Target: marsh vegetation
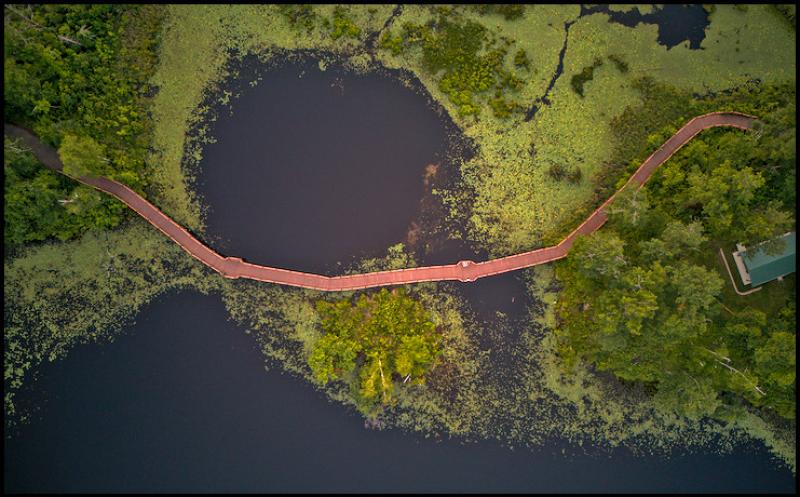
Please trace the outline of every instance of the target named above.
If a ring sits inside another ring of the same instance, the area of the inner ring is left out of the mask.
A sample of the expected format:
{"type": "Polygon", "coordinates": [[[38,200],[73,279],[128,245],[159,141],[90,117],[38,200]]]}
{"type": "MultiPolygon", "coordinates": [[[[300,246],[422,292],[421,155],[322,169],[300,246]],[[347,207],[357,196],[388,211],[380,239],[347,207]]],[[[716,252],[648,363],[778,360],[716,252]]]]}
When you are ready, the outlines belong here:
{"type": "MultiPolygon", "coordinates": [[[[756,240],[794,226],[795,152],[795,39],[793,10],[768,6],[713,6],[699,51],[686,41],[665,49],[655,24],[609,24],[609,13],[582,11],[578,5],[478,6],[315,6],[217,5],[133,7],[45,6],[6,8],[5,118],[32,128],[76,166],[104,172],[136,188],[178,222],[207,238],[205,211],[194,188],[219,108],[235,108],[240,95],[225,85],[238,75],[229,58],[253,54],[264,64],[297,50],[314,51],[322,68],[335,63],[366,74],[380,66],[403,71],[398,78],[430,95],[477,150],[473,157],[455,159],[459,175],[454,184],[434,192],[450,217],[466,229],[448,234],[496,257],[555,242],[623,182],[641,161],[692,116],[713,110],[735,110],[760,116],[764,129],[750,134],[728,130],[707,131],[669,160],[640,194],[623,197],[606,229],[576,244],[574,258],[523,272],[525,310],[520,317],[492,312],[483,320],[459,284],[427,283],[392,292],[350,292],[335,296],[218,277],[117,203],[36,165],[33,157],[8,138],[4,143],[6,246],[4,289],[5,415],[8,424],[25,418],[14,403],[16,393],[33,379],[40,363],[62,358],[79,342],[110,340],[148,302],[169,289],[195,289],[220,296],[232,318],[254,336],[269,366],[289,370],[340,403],[357,407],[375,425],[539,447],[557,438],[582,447],[625,447],[644,453],[690,447],[724,451],[755,436],[794,470],[794,281],[790,277],[745,301],[731,292],[716,256],[716,248],[756,240]],[[524,113],[552,84],[547,100],[528,123],[524,113]],[[82,158],[73,145],[90,141],[97,154],[82,158]],[[409,338],[383,343],[388,327],[409,338]],[[393,372],[378,382],[385,357],[393,372]]],[[[393,245],[385,254],[345,265],[343,272],[407,267],[420,262],[405,246],[393,245]]]]}

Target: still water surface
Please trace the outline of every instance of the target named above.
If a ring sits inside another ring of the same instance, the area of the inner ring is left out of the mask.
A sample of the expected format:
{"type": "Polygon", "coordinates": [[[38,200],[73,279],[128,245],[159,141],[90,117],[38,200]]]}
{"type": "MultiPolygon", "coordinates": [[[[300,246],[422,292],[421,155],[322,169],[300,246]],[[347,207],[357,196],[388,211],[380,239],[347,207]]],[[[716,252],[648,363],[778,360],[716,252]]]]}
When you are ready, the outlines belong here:
{"type": "Polygon", "coordinates": [[[310,491],[449,491],[453,492],[504,491],[576,492],[583,491],[624,492],[644,491],[793,492],[794,479],[788,470],[778,469],[758,443],[725,456],[704,453],[664,459],[660,457],[634,457],[624,449],[605,455],[561,454],[561,446],[549,446],[539,451],[507,449],[491,442],[463,445],[457,440],[436,441],[396,430],[366,430],[360,417],[352,411],[332,403],[306,383],[275,370],[264,371],[263,358],[252,337],[230,321],[219,297],[186,292],[166,295],[143,309],[137,322],[112,344],[79,346],[64,360],[45,366],[33,394],[44,408],[17,438],[5,441],[5,491],[144,491],[310,491]]]}
{"type": "MultiPolygon", "coordinates": [[[[65,360],[42,367],[41,379],[21,395],[20,404],[41,405],[32,422],[5,444],[5,491],[438,491],[607,491],[793,491],[795,481],[789,471],[777,465],[759,443],[725,456],[703,453],[671,458],[635,457],[623,449],[608,455],[585,455],[557,440],[540,450],[510,450],[490,441],[464,445],[455,440],[435,441],[397,430],[369,431],[354,411],[330,402],[305,382],[273,370],[266,372],[254,339],[229,320],[219,297],[186,292],[164,295],[141,310],[137,321],[114,344],[78,346],[65,360]]],[[[212,131],[218,142],[205,148],[199,190],[209,208],[207,238],[224,253],[282,267],[335,274],[356,257],[380,255],[388,245],[404,240],[424,194],[423,173],[428,163],[445,161],[453,125],[437,115],[420,96],[387,77],[349,75],[334,67],[321,72],[313,60],[275,68],[256,87],[245,86],[231,116],[222,113],[212,131]]],[[[528,319],[524,284],[517,273],[451,286],[464,295],[479,319],[490,322],[499,310],[512,322],[500,337],[487,337],[487,349],[500,349],[492,340],[516,341],[515,321],[528,319]]],[[[449,263],[469,255],[462,246],[427,255],[427,263],[449,263]]],[[[496,367],[507,367],[500,356],[496,367]]]]}
{"type": "Polygon", "coordinates": [[[250,262],[284,268],[328,274],[342,274],[338,263],[348,264],[362,257],[382,256],[388,246],[404,241],[412,220],[417,216],[424,189],[423,178],[427,164],[443,164],[448,148],[448,136],[456,127],[433,111],[424,98],[387,75],[359,75],[334,65],[320,71],[317,59],[309,57],[299,62],[281,64],[262,75],[263,66],[252,56],[239,65],[240,78],[227,82],[228,91],[242,95],[232,102],[233,114],[222,107],[210,131],[217,142],[205,146],[197,187],[208,209],[207,229],[212,245],[223,253],[242,257],[250,262]]]}

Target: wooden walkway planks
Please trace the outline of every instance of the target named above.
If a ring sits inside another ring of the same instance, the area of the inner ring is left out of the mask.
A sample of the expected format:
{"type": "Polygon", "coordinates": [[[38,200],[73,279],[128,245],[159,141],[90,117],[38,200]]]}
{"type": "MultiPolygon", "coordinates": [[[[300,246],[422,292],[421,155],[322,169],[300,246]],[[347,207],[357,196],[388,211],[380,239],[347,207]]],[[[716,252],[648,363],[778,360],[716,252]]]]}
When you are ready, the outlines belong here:
{"type": "MultiPolygon", "coordinates": [[[[713,127],[726,126],[749,130],[756,117],[734,112],[714,112],[693,118],[644,161],[622,188],[616,192],[590,215],[586,220],[557,245],[483,262],[461,261],[453,265],[432,266],[332,277],[252,264],[235,257],[224,257],[204,244],[152,204],[128,187],[111,179],[96,177],[73,178],[119,199],[174,241],[196,259],[228,278],[241,278],[324,291],[342,291],[430,281],[468,281],[550,262],[567,256],[577,236],[589,234],[600,228],[607,219],[606,209],[621,190],[634,183],[640,188],[651,176],[655,170],[702,130],[713,127]]],[[[55,150],[42,143],[34,134],[24,128],[4,123],[5,135],[21,138],[32,150],[37,159],[47,167],[63,174],[63,167],[55,150]]]]}

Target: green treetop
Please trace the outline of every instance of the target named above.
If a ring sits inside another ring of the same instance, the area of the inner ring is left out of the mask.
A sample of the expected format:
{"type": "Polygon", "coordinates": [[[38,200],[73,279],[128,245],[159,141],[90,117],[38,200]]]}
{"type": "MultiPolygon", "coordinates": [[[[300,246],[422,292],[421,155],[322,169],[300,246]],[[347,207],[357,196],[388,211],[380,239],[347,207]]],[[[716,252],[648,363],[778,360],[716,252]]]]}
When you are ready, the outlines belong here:
{"type": "Polygon", "coordinates": [[[106,148],[90,137],[80,137],[67,134],[64,138],[58,150],[59,157],[64,165],[64,172],[69,175],[75,177],[79,177],[89,175],[99,175],[101,176],[109,174],[105,156],[106,148]]]}
{"type": "Polygon", "coordinates": [[[308,362],[315,379],[325,385],[329,380],[342,379],[350,381],[363,407],[371,408],[378,404],[390,404],[393,400],[393,393],[397,383],[421,383],[425,381],[424,374],[433,363],[441,350],[441,338],[428,314],[419,302],[408,296],[402,288],[390,291],[383,289],[378,293],[368,296],[362,294],[353,305],[348,299],[332,302],[318,301],[317,308],[325,334],[316,342],[309,355],[308,362]]]}

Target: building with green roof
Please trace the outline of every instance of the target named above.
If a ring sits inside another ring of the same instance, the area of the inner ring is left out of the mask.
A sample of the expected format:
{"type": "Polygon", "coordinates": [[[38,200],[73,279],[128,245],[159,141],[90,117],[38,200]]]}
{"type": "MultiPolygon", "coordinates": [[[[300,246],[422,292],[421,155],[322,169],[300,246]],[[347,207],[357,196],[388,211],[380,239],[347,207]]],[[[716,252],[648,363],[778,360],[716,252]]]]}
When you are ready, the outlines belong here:
{"type": "Polygon", "coordinates": [[[733,255],[743,283],[753,288],[773,280],[795,272],[796,232],[790,232],[776,239],[761,243],[749,249],[737,244],[737,251],[733,255]],[[779,253],[770,255],[765,250],[766,244],[778,240],[782,242],[782,249],[779,253]]]}

